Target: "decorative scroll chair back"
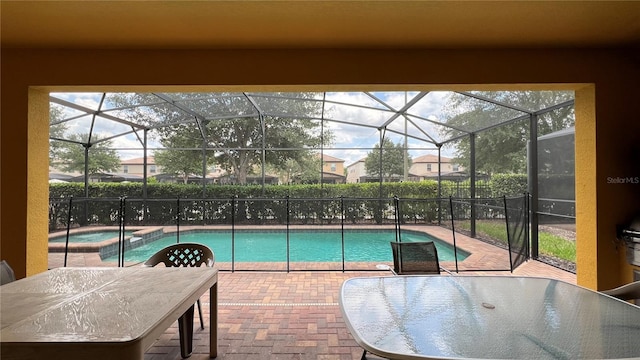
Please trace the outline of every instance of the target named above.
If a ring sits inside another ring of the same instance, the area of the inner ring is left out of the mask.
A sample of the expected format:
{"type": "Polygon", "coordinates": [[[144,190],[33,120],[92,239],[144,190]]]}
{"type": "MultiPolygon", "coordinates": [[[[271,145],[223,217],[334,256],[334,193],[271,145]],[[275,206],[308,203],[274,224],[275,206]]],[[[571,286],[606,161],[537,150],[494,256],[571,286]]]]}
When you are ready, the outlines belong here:
{"type": "Polygon", "coordinates": [[[0,263],[0,285],[4,285],[4,284],[12,282],[16,280],[15,275],[13,270],[8,263],[4,260],[3,259],[0,263]]]}
{"type": "Polygon", "coordinates": [[[436,246],[431,240],[427,242],[391,242],[394,264],[393,272],[399,275],[422,274],[440,274],[440,269],[436,246]]]}
{"type": "Polygon", "coordinates": [[[144,264],[145,266],[152,267],[162,263],[167,267],[198,267],[204,265],[210,267],[214,266],[215,258],[213,252],[207,247],[201,244],[187,243],[180,243],[165,247],[150,257],[144,264]]]}

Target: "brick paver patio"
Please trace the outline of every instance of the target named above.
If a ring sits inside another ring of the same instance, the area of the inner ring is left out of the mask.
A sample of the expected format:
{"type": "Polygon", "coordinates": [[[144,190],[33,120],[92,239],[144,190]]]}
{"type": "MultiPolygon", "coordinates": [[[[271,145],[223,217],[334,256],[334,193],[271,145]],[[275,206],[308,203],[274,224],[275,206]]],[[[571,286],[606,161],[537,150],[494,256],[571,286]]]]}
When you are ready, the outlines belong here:
{"type": "MultiPolygon", "coordinates": [[[[359,359],[363,351],[355,342],[344,324],[338,303],[338,295],[341,283],[349,277],[385,275],[389,272],[376,270],[376,263],[348,264],[362,271],[300,271],[288,272],[242,271],[230,272],[230,263],[216,263],[216,267],[222,270],[219,274],[218,359],[240,360],[253,359],[313,359],[330,360],[359,359]]],[[[455,235],[458,246],[473,254],[459,264],[459,270],[477,270],[461,272],[460,276],[482,274],[510,276],[507,251],[462,235],[455,235]]],[[[145,359],[180,359],[179,338],[175,322],[145,354],[145,359]]],[[[513,275],[551,277],[574,283],[577,279],[573,274],[533,260],[522,265],[514,271],[513,275]]],[[[201,329],[196,318],[194,340],[194,352],[190,359],[208,359],[209,340],[209,328],[201,329]]],[[[102,262],[96,253],[77,253],[69,255],[68,266],[115,266],[102,262]]],[[[446,241],[453,241],[449,230],[430,226],[429,232],[446,241]]],[[[50,267],[62,266],[63,255],[59,253],[50,253],[50,267]]],[[[208,294],[202,297],[205,323],[208,323],[208,294]]],[[[318,270],[310,264],[297,264],[297,268],[318,270]]],[[[443,266],[450,270],[455,270],[455,263],[444,261],[443,266]]],[[[252,264],[242,264],[241,269],[252,269],[252,264]]],[[[274,268],[281,270],[285,268],[283,264],[274,264],[274,268]]]]}
{"type": "MultiPolygon", "coordinates": [[[[379,276],[385,272],[303,272],[281,273],[257,272],[220,272],[219,277],[219,338],[218,359],[321,359],[328,360],[360,359],[363,350],[355,343],[344,324],[338,303],[338,293],[342,282],[348,278],[358,276],[379,276]]],[[[145,359],[180,359],[177,329],[176,323],[146,353],[145,359]]],[[[575,282],[574,275],[531,260],[515,271],[513,275],[553,277],[575,282]]],[[[201,331],[196,325],[193,359],[208,359],[208,327],[201,331]]],[[[510,276],[509,272],[497,272],[491,274],[510,276]]],[[[208,305],[208,295],[201,299],[208,305]]],[[[205,310],[205,322],[209,315],[205,310]]]]}

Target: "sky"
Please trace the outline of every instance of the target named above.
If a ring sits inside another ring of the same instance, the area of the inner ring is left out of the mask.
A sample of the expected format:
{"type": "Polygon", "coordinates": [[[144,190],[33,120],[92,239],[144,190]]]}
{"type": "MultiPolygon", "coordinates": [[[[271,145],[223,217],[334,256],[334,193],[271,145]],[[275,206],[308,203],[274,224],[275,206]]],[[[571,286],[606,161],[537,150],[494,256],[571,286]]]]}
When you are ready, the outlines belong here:
{"type": "MultiPolygon", "coordinates": [[[[371,93],[377,100],[362,92],[325,93],[327,100],[332,101],[324,107],[324,118],[338,120],[325,122],[325,127],[331,130],[334,136],[333,144],[325,149],[323,153],[345,160],[345,167],[365,157],[379,141],[380,134],[377,128],[389,120],[394,114],[388,107],[398,110],[413,99],[419,92],[375,92],[371,93]],[[352,122],[373,127],[368,127],[346,124],[341,122],[352,122]],[[375,111],[363,106],[376,107],[375,111]],[[350,106],[344,104],[356,104],[360,106],[350,106]]],[[[407,122],[407,132],[412,135],[424,138],[426,133],[440,141],[442,137],[437,127],[425,119],[436,121],[444,116],[443,111],[447,101],[448,92],[431,92],[411,106],[409,112],[422,118],[410,118],[419,127],[415,127],[411,122],[407,122]]],[[[102,93],[52,93],[50,96],[68,101],[95,111],[99,109],[110,109],[114,106],[106,102],[100,107],[102,93]]],[[[123,160],[143,156],[142,145],[134,133],[114,138],[112,144],[123,160]]],[[[65,122],[67,128],[66,133],[88,133],[94,116],[74,109],[63,107],[65,119],[74,118],[65,122]]],[[[130,126],[112,121],[96,115],[93,127],[93,132],[103,138],[131,131],[130,126]]],[[[408,137],[408,147],[419,150],[410,150],[410,156],[415,157],[427,154],[438,154],[433,144],[408,137]]],[[[403,132],[405,125],[404,117],[400,116],[388,125],[388,129],[403,132]]],[[[388,131],[386,134],[396,143],[403,143],[405,137],[388,131]]],[[[443,156],[452,157],[455,149],[451,147],[443,147],[443,156]]],[[[148,142],[150,148],[162,147],[152,135],[148,142]]]]}

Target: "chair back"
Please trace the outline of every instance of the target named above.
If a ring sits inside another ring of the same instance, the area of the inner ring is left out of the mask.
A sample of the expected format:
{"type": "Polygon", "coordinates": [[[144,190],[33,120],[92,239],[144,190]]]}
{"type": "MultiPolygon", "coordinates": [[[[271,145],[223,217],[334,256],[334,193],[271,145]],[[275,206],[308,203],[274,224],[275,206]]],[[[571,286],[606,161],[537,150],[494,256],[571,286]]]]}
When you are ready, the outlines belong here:
{"type": "Polygon", "coordinates": [[[640,281],[636,281],[631,283],[623,285],[619,287],[612,289],[601,291],[603,293],[622,300],[629,300],[640,299],[640,281]]]}
{"type": "Polygon", "coordinates": [[[440,267],[436,248],[434,242],[431,241],[427,242],[391,242],[394,264],[394,272],[399,275],[414,274],[440,274],[440,267]]]}
{"type": "Polygon", "coordinates": [[[4,285],[4,284],[12,282],[16,280],[14,272],[8,263],[4,260],[3,259],[0,263],[0,285],[4,285]]]}
{"type": "Polygon", "coordinates": [[[144,266],[153,267],[161,263],[162,263],[167,267],[198,267],[204,265],[210,267],[214,265],[215,259],[212,250],[205,245],[193,243],[178,243],[164,248],[153,255],[144,263],[144,266]]]}

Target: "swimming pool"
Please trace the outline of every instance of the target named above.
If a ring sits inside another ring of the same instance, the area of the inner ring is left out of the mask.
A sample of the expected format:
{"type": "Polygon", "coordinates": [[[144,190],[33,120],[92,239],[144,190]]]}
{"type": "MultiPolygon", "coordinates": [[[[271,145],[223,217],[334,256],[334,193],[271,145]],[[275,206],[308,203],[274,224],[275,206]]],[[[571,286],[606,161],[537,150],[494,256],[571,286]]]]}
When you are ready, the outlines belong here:
{"type": "MultiPolygon", "coordinates": [[[[208,230],[192,232],[180,233],[180,243],[198,243],[206,245],[214,251],[216,262],[232,262],[232,245],[235,262],[287,262],[287,231],[270,231],[236,230],[233,245],[231,231],[208,230]]],[[[342,262],[342,230],[289,230],[289,262],[342,262]]],[[[344,230],[344,253],[346,262],[362,262],[393,261],[389,241],[395,241],[395,230],[344,230]]],[[[175,234],[161,238],[153,242],[125,252],[125,261],[143,262],[156,252],[166,246],[177,242],[175,234]]],[[[454,261],[454,251],[452,246],[425,233],[410,231],[402,231],[402,241],[435,241],[440,261],[454,261]]],[[[459,262],[470,254],[458,249],[457,254],[459,262]]],[[[103,261],[117,261],[117,257],[111,257],[103,261]]]]}
{"type": "MultiPolygon", "coordinates": [[[[71,234],[69,236],[69,243],[92,243],[103,242],[101,241],[117,238],[119,237],[119,230],[107,230],[105,231],[94,231],[71,234]]],[[[55,237],[48,240],[51,243],[62,243],[66,242],[66,234],[64,235],[55,237]]],[[[124,236],[131,236],[134,231],[126,231],[124,236]]]]}

